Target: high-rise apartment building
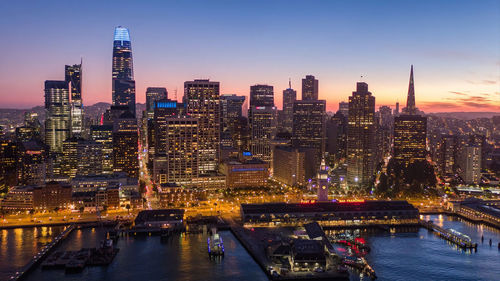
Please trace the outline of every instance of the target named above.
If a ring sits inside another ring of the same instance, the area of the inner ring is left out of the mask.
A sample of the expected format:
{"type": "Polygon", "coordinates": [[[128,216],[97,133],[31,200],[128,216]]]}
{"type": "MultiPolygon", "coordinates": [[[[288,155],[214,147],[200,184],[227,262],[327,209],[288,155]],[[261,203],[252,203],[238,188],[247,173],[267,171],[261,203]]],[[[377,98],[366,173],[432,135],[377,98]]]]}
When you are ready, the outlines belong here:
{"type": "Polygon", "coordinates": [[[195,80],[193,81],[188,81],[184,83],[184,99],[186,106],[186,114],[190,117],[198,119],[198,142],[199,172],[201,175],[211,173],[217,171],[220,154],[220,83],[207,80],[195,80]]]}
{"type": "Polygon", "coordinates": [[[375,127],[375,97],[368,90],[368,84],[362,82],[358,82],[356,91],[354,91],[349,99],[349,109],[347,139],[347,180],[349,188],[360,188],[370,186],[374,171],[375,127]]]}

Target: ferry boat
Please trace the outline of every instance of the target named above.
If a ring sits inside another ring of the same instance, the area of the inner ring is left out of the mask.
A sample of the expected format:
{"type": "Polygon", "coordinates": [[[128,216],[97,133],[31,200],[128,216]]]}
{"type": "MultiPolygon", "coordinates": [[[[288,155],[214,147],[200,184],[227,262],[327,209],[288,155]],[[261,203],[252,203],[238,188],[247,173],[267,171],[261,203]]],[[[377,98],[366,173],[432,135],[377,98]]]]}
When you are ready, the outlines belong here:
{"type": "Polygon", "coordinates": [[[207,241],[208,247],[208,252],[209,256],[223,256],[224,254],[224,247],[222,237],[220,237],[218,233],[215,233],[210,236],[207,241]]]}

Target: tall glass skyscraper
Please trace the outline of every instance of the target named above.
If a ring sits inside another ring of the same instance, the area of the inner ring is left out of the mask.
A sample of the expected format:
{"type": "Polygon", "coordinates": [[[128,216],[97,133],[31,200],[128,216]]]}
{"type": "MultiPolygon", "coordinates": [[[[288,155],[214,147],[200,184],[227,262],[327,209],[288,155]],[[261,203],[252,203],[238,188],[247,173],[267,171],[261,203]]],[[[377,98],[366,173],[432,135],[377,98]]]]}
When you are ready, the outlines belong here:
{"type": "Polygon", "coordinates": [[[71,111],[71,135],[76,136],[80,136],[83,130],[83,114],[82,91],[82,64],[68,65],[65,66],[65,80],[69,86],[71,101],[70,99],[71,111]]]}
{"type": "Polygon", "coordinates": [[[120,26],[115,28],[114,36],[113,53],[112,78],[112,97],[114,106],[128,106],[130,111],[135,116],[136,115],[135,108],[135,84],[133,72],[133,64],[131,43],[128,29],[120,26]]]}
{"type": "Polygon", "coordinates": [[[45,129],[45,142],[49,147],[51,152],[62,152],[62,145],[65,140],[70,137],[70,126],[71,120],[68,85],[65,81],[49,81],[45,81],[45,108],[46,112],[45,129]]]}

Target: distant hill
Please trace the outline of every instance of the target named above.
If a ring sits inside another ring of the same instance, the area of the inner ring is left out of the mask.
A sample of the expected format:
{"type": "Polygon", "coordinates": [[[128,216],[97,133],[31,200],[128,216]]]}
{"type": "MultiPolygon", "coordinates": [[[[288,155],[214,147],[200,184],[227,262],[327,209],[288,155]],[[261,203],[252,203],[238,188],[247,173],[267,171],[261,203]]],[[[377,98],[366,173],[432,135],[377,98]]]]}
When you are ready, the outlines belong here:
{"type": "Polygon", "coordinates": [[[491,118],[494,116],[500,116],[500,112],[441,112],[437,113],[430,113],[427,115],[431,115],[439,117],[452,118],[460,119],[464,120],[468,120],[480,118],[491,118]]]}
{"type": "MultiPolygon", "coordinates": [[[[44,122],[45,118],[45,110],[43,106],[38,106],[28,109],[4,109],[0,108],[0,125],[7,129],[7,131],[12,131],[16,127],[23,125],[24,115],[25,112],[34,112],[38,113],[40,122],[44,122]]],[[[100,102],[92,105],[84,105],[84,115],[91,118],[99,120],[101,115],[112,105],[109,103],[104,102],[100,102]]],[[[141,103],[136,103],[136,110],[137,116],[139,119],[142,115],[142,111],[145,110],[145,104],[141,103]]]]}

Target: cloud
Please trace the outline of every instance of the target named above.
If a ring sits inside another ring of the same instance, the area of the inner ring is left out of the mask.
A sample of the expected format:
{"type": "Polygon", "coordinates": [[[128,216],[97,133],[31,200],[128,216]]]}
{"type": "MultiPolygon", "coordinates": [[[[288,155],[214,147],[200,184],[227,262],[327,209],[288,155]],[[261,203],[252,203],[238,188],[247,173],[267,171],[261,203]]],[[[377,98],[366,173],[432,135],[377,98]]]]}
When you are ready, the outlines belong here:
{"type": "Polygon", "coordinates": [[[467,96],[467,94],[462,92],[449,91],[449,92],[454,94],[459,95],[467,96]]]}
{"type": "Polygon", "coordinates": [[[494,85],[498,83],[497,81],[493,80],[484,80],[478,81],[466,80],[468,83],[476,85],[494,85]]]}
{"type": "Polygon", "coordinates": [[[421,107],[435,110],[436,109],[442,110],[443,109],[447,110],[452,109],[464,109],[496,111],[500,111],[500,100],[494,96],[499,94],[498,92],[492,93],[482,93],[473,95],[462,92],[452,91],[448,91],[456,96],[452,97],[444,98],[445,101],[428,102],[421,102],[421,107]]]}

